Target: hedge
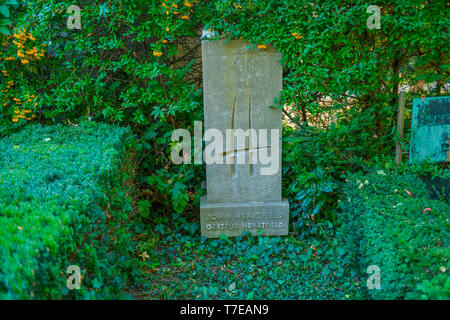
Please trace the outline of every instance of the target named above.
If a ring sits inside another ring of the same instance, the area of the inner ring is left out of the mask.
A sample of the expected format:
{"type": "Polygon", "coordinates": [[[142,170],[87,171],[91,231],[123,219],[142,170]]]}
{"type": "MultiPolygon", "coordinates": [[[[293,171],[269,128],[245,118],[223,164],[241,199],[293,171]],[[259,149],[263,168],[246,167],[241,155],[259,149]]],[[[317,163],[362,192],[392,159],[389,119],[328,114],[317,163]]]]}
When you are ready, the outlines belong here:
{"type": "Polygon", "coordinates": [[[367,268],[371,265],[377,265],[381,272],[381,289],[367,290],[373,299],[450,299],[449,258],[449,225],[450,206],[444,201],[431,200],[424,184],[417,176],[410,174],[389,173],[379,169],[366,175],[355,175],[350,177],[345,189],[345,198],[340,201],[341,214],[338,235],[339,240],[349,253],[351,259],[367,277],[367,268]]]}
{"type": "Polygon", "coordinates": [[[133,139],[128,129],[91,122],[69,127],[32,125],[13,135],[0,140],[0,223],[2,231],[0,235],[0,299],[40,299],[120,297],[127,275],[123,272],[132,267],[129,259],[124,258],[132,248],[131,234],[123,233],[114,234],[115,229],[128,223],[127,214],[132,211],[130,189],[123,183],[132,178],[126,168],[133,139]],[[82,271],[82,289],[72,291],[67,289],[68,265],[78,265],[82,271]]]}

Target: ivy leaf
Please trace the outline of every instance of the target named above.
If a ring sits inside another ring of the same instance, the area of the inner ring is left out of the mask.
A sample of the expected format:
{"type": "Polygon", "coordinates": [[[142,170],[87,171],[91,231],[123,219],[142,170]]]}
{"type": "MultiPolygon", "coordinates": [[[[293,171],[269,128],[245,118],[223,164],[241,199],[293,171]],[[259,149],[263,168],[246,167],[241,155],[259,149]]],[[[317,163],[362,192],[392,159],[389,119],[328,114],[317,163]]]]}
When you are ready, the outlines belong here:
{"type": "Polygon", "coordinates": [[[6,18],[8,18],[10,16],[10,12],[8,7],[5,5],[1,5],[0,8],[0,14],[6,18]]]}
{"type": "Polygon", "coordinates": [[[8,28],[1,26],[0,27],[0,33],[4,35],[10,35],[10,32],[8,28]]]}
{"type": "Polygon", "coordinates": [[[105,16],[109,11],[108,6],[107,8],[108,3],[106,2],[101,5],[100,6],[99,13],[99,17],[105,17],[105,16]]]}

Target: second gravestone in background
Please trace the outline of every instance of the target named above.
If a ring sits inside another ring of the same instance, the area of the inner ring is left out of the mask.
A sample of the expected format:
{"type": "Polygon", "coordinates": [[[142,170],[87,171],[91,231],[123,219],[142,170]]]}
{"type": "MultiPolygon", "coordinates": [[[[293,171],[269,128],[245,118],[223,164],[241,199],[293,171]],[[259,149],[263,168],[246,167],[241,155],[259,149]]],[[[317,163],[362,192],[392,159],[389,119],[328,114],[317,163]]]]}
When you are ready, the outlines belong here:
{"type": "Polygon", "coordinates": [[[410,162],[415,160],[422,161],[427,159],[433,162],[450,162],[450,97],[445,96],[441,97],[413,98],[413,105],[411,143],[411,151],[410,162]]]}
{"type": "MultiPolygon", "coordinates": [[[[425,160],[432,162],[450,162],[450,96],[442,96],[438,97],[414,98],[413,103],[412,124],[410,150],[410,163],[417,161],[421,162],[425,160]]],[[[450,179],[442,177],[433,177],[427,176],[423,179],[431,193],[432,198],[437,199],[441,197],[445,198],[449,198],[450,194],[450,179]]]]}
{"type": "Polygon", "coordinates": [[[271,107],[282,88],[282,75],[281,54],[272,47],[262,50],[253,50],[248,42],[237,40],[226,42],[222,40],[202,40],[202,50],[205,130],[217,129],[223,136],[223,163],[206,164],[207,194],[201,200],[201,235],[208,237],[219,237],[222,233],[228,236],[238,236],[247,231],[254,235],[288,235],[289,203],[281,198],[281,110],[271,107]],[[255,130],[257,136],[248,135],[243,145],[238,143],[235,137],[227,133],[227,129],[255,130]],[[259,152],[267,152],[274,161],[270,164],[260,162],[259,152]],[[245,157],[245,165],[236,161],[239,154],[245,157]],[[268,167],[276,169],[267,175],[268,167]],[[261,139],[264,129],[266,130],[265,139],[261,139]],[[250,156],[257,161],[250,164],[250,156]]]}

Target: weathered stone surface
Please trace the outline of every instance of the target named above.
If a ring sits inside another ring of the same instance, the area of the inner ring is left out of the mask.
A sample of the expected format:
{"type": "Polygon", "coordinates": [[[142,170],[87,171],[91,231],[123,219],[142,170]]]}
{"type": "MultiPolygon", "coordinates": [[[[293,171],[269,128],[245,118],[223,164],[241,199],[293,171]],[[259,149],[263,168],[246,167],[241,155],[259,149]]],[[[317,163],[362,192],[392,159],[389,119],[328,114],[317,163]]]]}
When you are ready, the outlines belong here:
{"type": "Polygon", "coordinates": [[[428,159],[434,162],[450,162],[450,97],[431,97],[426,99],[418,98],[413,99],[412,129],[411,138],[411,147],[410,162],[416,160],[421,161],[428,159]]]}
{"type": "Polygon", "coordinates": [[[223,164],[206,164],[207,194],[201,201],[201,232],[203,236],[218,237],[223,233],[229,236],[238,236],[247,231],[254,235],[284,235],[288,234],[289,204],[281,199],[281,110],[271,107],[282,88],[282,74],[281,55],[270,45],[266,50],[254,50],[248,42],[237,40],[227,42],[220,40],[211,41],[203,40],[202,48],[205,130],[215,129],[223,135],[222,150],[223,164]],[[257,137],[246,138],[244,145],[238,147],[235,140],[226,129],[256,130],[257,137]],[[261,150],[268,152],[269,158],[278,164],[262,164],[259,157],[261,150]],[[237,154],[245,154],[245,164],[236,163],[237,154]],[[263,173],[269,167],[278,168],[271,174],[263,173]],[[262,129],[267,130],[266,139],[261,140],[262,129]],[[250,156],[255,157],[256,163],[250,163],[250,156]]]}
{"type": "MultiPolygon", "coordinates": [[[[205,130],[212,128],[219,129],[225,138],[227,129],[268,129],[267,145],[253,145],[252,148],[263,147],[270,147],[270,129],[278,129],[281,135],[281,113],[278,108],[268,108],[274,104],[274,99],[282,88],[282,66],[280,62],[281,56],[273,47],[263,50],[246,49],[251,44],[238,40],[230,41],[228,44],[221,40],[214,41],[202,40],[205,130]]],[[[278,151],[279,171],[274,175],[260,175],[261,167],[268,167],[260,164],[250,165],[247,157],[246,164],[226,165],[217,164],[207,165],[207,194],[209,203],[249,201],[281,201],[281,143],[278,151]]],[[[228,153],[235,151],[226,148],[226,138],[223,143],[223,150],[228,153]]],[[[250,147],[246,140],[246,150],[250,147]]]]}
{"type": "Polygon", "coordinates": [[[289,204],[287,200],[282,201],[266,202],[225,203],[216,203],[212,204],[208,203],[205,195],[201,199],[201,235],[211,238],[217,238],[223,233],[230,237],[242,235],[244,231],[248,231],[253,235],[270,236],[285,235],[288,233],[289,213],[289,204]]]}

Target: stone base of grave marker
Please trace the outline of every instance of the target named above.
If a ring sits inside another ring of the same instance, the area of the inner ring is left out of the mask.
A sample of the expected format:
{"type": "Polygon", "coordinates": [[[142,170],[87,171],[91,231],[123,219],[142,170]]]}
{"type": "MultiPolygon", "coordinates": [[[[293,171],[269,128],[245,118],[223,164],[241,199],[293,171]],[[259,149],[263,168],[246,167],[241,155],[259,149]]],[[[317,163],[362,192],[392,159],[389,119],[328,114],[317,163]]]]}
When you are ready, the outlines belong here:
{"type": "Polygon", "coordinates": [[[259,202],[237,203],[216,203],[212,204],[208,203],[205,195],[201,199],[200,209],[201,217],[201,235],[210,238],[218,238],[222,233],[230,237],[241,236],[245,230],[252,235],[271,236],[280,236],[288,234],[289,214],[289,204],[287,200],[274,202],[259,202]]]}
{"type": "Polygon", "coordinates": [[[217,238],[223,233],[228,236],[240,236],[245,230],[253,235],[276,236],[287,235],[289,227],[289,203],[281,198],[281,110],[271,107],[282,88],[282,74],[281,55],[273,46],[268,46],[263,50],[256,50],[247,42],[239,40],[226,41],[220,40],[202,40],[202,48],[205,130],[214,129],[222,135],[223,141],[218,143],[221,147],[216,153],[223,157],[224,163],[212,163],[206,165],[206,182],[207,195],[201,198],[200,211],[202,236],[217,238]],[[244,145],[238,146],[236,141],[227,146],[226,141],[234,141],[233,137],[226,139],[228,129],[254,130],[259,133],[268,131],[267,139],[261,140],[258,133],[258,139],[247,137],[244,145]],[[249,164],[249,155],[263,150],[270,150],[270,155],[277,168],[272,174],[265,174],[264,169],[268,165],[261,163],[249,164]],[[237,153],[245,153],[246,164],[236,162],[237,153]],[[226,158],[233,160],[225,164],[226,158]]]}

